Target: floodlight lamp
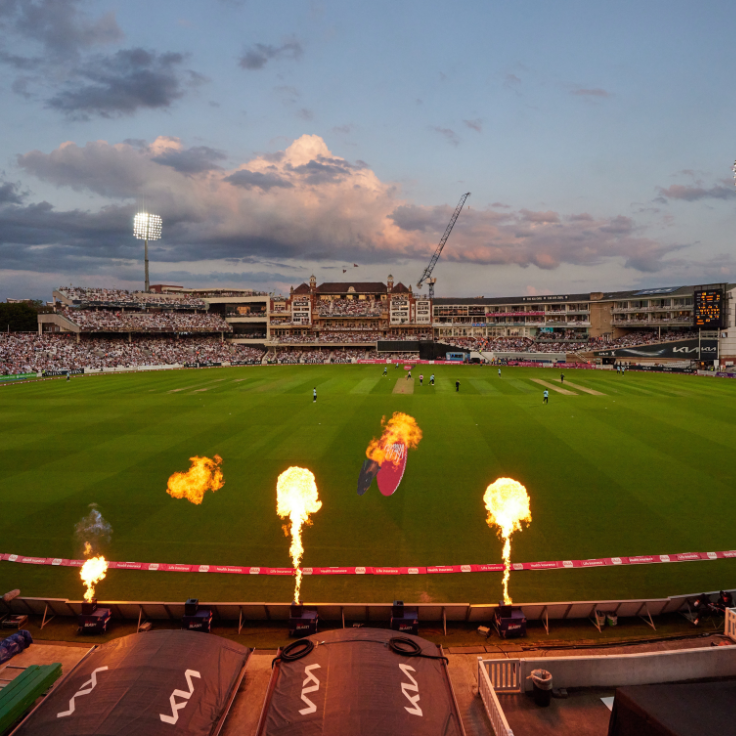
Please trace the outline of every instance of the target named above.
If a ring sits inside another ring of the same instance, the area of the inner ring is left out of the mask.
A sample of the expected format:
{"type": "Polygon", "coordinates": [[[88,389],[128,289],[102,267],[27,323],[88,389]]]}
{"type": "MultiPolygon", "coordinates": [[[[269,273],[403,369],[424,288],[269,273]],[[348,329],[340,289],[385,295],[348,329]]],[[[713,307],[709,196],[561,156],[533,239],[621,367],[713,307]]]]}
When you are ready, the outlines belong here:
{"type": "Polygon", "coordinates": [[[162,228],[162,219],[160,216],[143,212],[141,212],[135,215],[134,222],[134,235],[136,239],[151,240],[157,240],[161,238],[162,228]]]}

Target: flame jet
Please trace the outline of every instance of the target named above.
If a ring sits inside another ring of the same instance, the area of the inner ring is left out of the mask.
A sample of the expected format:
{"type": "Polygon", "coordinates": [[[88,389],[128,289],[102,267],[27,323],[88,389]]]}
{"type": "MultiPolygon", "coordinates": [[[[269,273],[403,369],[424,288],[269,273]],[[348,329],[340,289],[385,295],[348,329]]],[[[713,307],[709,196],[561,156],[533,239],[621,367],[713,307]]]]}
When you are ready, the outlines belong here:
{"type": "Polygon", "coordinates": [[[105,578],[108,567],[108,563],[102,555],[88,559],[80,569],[80,576],[86,588],[84,596],[85,601],[90,602],[94,599],[95,593],[95,586],[105,578]]]}
{"type": "Polygon", "coordinates": [[[190,458],[191,466],[187,472],[174,472],[168,480],[167,493],[177,499],[184,498],[197,505],[202,503],[205,492],[209,490],[216,491],[224,486],[223,472],[219,467],[223,460],[219,455],[215,455],[213,459],[197,456],[190,458]]]}
{"type": "Polygon", "coordinates": [[[402,412],[395,412],[389,421],[382,417],[383,432],[380,438],[371,440],[366,451],[367,460],[363,464],[358,482],[358,495],[362,495],[370,488],[373,478],[377,477],[379,489],[383,495],[390,496],[395,492],[401,481],[406,464],[408,449],[417,447],[422,438],[422,432],[414,418],[402,412]]]}
{"type": "Polygon", "coordinates": [[[304,550],[301,538],[302,525],[311,523],[309,515],[317,512],[323,506],[319,498],[314,474],[307,469],[294,466],[289,468],[278,477],[277,484],[277,515],[282,518],[289,518],[290,524],[291,543],[289,552],[296,575],[294,598],[294,603],[300,603],[300,590],[302,575],[300,565],[304,550]]]}
{"type": "Polygon", "coordinates": [[[500,478],[487,487],[484,496],[484,502],[488,513],[487,520],[489,527],[496,526],[498,534],[504,539],[503,558],[505,566],[503,580],[504,604],[511,604],[512,600],[508,593],[508,584],[510,572],[511,536],[513,532],[522,530],[522,523],[530,523],[532,519],[530,509],[530,499],[525,487],[513,479],[507,478],[500,478]]]}

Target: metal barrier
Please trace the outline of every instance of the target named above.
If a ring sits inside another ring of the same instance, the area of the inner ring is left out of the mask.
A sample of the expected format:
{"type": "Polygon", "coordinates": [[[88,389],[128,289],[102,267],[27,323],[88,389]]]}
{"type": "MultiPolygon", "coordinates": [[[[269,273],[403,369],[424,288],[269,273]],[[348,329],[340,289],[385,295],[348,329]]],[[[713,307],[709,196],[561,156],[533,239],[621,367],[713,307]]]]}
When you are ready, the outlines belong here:
{"type": "Polygon", "coordinates": [[[478,659],[478,691],[484,705],[486,713],[496,736],[513,736],[513,732],[509,725],[499,701],[494,688],[483,661],[480,656],[478,659]]]}
{"type": "Polygon", "coordinates": [[[724,630],[724,634],[736,642],[736,608],[730,608],[725,610],[724,630]]]}
{"type": "MultiPolygon", "coordinates": [[[[528,621],[541,621],[547,631],[554,620],[591,619],[596,609],[614,613],[620,617],[638,617],[654,628],[653,616],[684,611],[697,599],[699,594],[692,594],[659,599],[596,601],[578,601],[518,604],[528,621]]],[[[447,622],[485,624],[491,621],[498,604],[438,603],[406,603],[417,609],[420,622],[441,623],[446,631],[447,622]]],[[[285,621],[289,618],[291,603],[241,602],[204,602],[200,604],[212,608],[216,620],[238,622],[240,629],[248,621],[285,621]]],[[[317,609],[321,620],[349,624],[356,622],[381,625],[387,625],[391,617],[392,603],[320,603],[307,601],[308,605],[317,609]]],[[[100,605],[111,608],[114,618],[125,619],[180,620],[184,612],[184,602],[138,601],[100,601],[100,605]]],[[[0,602],[0,610],[9,613],[38,615],[49,621],[52,616],[78,616],[81,611],[81,601],[53,598],[20,596],[7,603],[0,602]]]]}
{"type": "Polygon", "coordinates": [[[497,660],[485,660],[484,663],[495,691],[506,692],[521,692],[520,665],[520,659],[499,659],[497,660]]]}

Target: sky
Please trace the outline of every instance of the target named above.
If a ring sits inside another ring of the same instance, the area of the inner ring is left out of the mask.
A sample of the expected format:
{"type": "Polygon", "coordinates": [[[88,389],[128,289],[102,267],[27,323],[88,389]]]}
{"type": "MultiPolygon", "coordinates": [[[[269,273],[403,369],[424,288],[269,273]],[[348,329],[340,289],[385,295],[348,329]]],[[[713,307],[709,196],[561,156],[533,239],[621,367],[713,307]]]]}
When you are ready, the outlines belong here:
{"type": "Polygon", "coordinates": [[[726,0],[538,1],[386,2],[215,0],[96,2],[89,0],[0,0],[0,298],[47,298],[61,285],[143,288],[143,244],[132,236],[133,215],[143,209],[163,217],[163,237],[149,246],[151,283],[247,288],[284,293],[315,274],[319,281],[401,281],[415,286],[463,193],[472,192],[435,269],[437,296],[502,296],[565,293],[735,281],[736,192],[733,181],[736,59],[730,38],[736,25],[736,3],[726,0]]]}

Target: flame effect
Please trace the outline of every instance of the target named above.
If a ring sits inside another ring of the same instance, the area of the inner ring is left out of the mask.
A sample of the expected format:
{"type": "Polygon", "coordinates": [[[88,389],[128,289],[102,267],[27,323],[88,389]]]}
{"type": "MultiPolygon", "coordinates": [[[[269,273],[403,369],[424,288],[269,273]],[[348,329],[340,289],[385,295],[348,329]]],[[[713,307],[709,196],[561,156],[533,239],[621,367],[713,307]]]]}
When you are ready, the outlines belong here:
{"type": "Polygon", "coordinates": [[[511,534],[516,531],[521,531],[523,522],[530,523],[532,519],[530,509],[530,499],[524,486],[513,479],[507,478],[499,478],[485,490],[484,501],[488,513],[487,520],[488,525],[498,527],[498,533],[505,541],[503,549],[503,558],[505,565],[503,580],[504,604],[511,604],[512,600],[508,593],[508,584],[510,572],[511,534]]]}
{"type": "Polygon", "coordinates": [[[309,515],[316,512],[323,506],[318,497],[318,491],[313,473],[306,469],[298,467],[290,467],[279,476],[277,482],[277,513],[279,517],[284,518],[288,517],[290,521],[290,530],[292,539],[289,551],[296,574],[294,602],[299,603],[300,590],[302,575],[300,565],[304,550],[301,538],[301,529],[303,525],[311,523],[309,515]]]}
{"type": "Polygon", "coordinates": [[[422,438],[422,432],[414,418],[402,412],[395,412],[388,422],[382,417],[382,423],[384,430],[380,439],[372,439],[366,451],[367,457],[381,465],[387,460],[396,465],[399,459],[395,452],[390,451],[396,443],[405,445],[407,450],[416,447],[422,438]]]}
{"type": "Polygon", "coordinates": [[[89,557],[92,553],[92,548],[91,544],[87,541],[85,541],[84,545],[84,555],[85,557],[89,557]]]}
{"type": "Polygon", "coordinates": [[[223,474],[219,466],[222,462],[222,458],[216,454],[213,459],[197,456],[190,458],[191,466],[187,472],[174,472],[168,480],[167,493],[174,498],[185,498],[194,504],[198,505],[202,503],[206,490],[217,491],[224,485],[223,474]]]}
{"type": "Polygon", "coordinates": [[[93,600],[95,593],[95,585],[105,578],[108,567],[108,563],[102,555],[90,558],[86,561],[80,570],[80,576],[87,589],[84,595],[85,601],[90,602],[93,600]]]}

